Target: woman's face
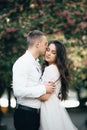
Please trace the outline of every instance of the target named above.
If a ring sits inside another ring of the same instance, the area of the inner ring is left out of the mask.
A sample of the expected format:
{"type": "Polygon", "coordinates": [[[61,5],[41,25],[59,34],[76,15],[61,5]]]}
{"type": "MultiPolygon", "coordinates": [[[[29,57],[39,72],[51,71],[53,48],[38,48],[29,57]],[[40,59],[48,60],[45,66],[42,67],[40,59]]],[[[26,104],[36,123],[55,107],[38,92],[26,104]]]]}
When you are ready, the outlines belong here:
{"type": "Polygon", "coordinates": [[[45,60],[50,64],[55,64],[56,58],[56,46],[54,44],[50,44],[47,48],[45,56],[45,60]]]}

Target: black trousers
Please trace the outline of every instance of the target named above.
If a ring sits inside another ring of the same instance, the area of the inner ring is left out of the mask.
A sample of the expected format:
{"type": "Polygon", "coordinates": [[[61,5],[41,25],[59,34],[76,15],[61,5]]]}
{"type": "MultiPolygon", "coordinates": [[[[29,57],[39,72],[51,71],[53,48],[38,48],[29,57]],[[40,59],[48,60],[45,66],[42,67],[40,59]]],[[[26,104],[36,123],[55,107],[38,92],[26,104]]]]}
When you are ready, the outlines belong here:
{"type": "Polygon", "coordinates": [[[19,107],[20,108],[16,108],[14,114],[14,125],[16,130],[38,130],[39,129],[40,119],[40,112],[39,111],[35,109],[35,110],[34,112],[33,108],[29,108],[29,110],[24,109],[19,107]]]}

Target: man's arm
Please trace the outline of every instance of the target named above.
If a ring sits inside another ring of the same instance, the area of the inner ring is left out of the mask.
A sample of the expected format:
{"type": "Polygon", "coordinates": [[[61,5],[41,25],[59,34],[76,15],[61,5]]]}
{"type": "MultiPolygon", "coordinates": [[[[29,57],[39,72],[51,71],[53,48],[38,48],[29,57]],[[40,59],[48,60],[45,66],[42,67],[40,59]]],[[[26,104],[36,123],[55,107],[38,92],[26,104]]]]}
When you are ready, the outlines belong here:
{"type": "Polygon", "coordinates": [[[21,97],[32,98],[36,98],[40,97],[40,96],[45,94],[48,93],[52,93],[53,92],[55,87],[50,83],[40,84],[35,85],[32,81],[32,83],[30,82],[29,81],[27,77],[26,78],[26,73],[23,73],[23,68],[21,72],[20,73],[20,69],[16,71],[13,71],[13,85],[14,95],[17,97],[21,97]]]}
{"type": "Polygon", "coordinates": [[[42,101],[44,101],[48,100],[51,95],[52,94],[45,94],[41,96],[38,98],[38,99],[42,101]]]}
{"type": "Polygon", "coordinates": [[[25,64],[19,65],[21,64],[15,64],[15,66],[13,66],[13,91],[15,96],[18,97],[33,98],[39,97],[40,96],[44,94],[46,94],[46,90],[45,86],[40,84],[38,85],[37,85],[32,81],[33,82],[29,81],[28,76],[29,73],[31,73],[31,69],[29,66],[27,70],[27,67],[25,67],[25,64]]]}
{"type": "Polygon", "coordinates": [[[43,95],[38,98],[39,100],[44,101],[48,100],[52,93],[54,92],[55,88],[55,83],[53,82],[47,82],[49,83],[45,83],[43,84],[48,85],[48,90],[50,86],[53,86],[53,90],[49,93],[47,91],[47,93],[43,95]]]}

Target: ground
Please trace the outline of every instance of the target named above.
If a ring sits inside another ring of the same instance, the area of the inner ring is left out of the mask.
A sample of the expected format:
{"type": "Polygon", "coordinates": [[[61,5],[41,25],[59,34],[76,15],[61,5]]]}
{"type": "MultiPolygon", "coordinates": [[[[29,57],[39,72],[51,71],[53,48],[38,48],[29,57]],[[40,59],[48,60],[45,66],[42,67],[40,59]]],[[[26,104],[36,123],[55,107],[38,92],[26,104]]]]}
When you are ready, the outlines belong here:
{"type": "MultiPolygon", "coordinates": [[[[78,107],[76,108],[69,108],[71,109],[68,108],[67,110],[70,116],[72,121],[76,126],[79,130],[87,130],[87,107],[78,107]]],[[[13,120],[13,116],[14,110],[12,110],[3,115],[1,123],[2,128],[1,126],[0,130],[16,130],[14,129],[13,120]]]]}

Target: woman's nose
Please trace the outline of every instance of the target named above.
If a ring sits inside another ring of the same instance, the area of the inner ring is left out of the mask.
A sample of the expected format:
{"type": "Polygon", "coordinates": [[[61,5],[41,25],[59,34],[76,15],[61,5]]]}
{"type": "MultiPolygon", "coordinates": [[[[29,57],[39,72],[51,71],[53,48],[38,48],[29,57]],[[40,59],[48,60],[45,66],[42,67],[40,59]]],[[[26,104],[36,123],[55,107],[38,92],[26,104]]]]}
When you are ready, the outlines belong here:
{"type": "Polygon", "coordinates": [[[52,53],[49,51],[48,54],[49,55],[52,53]]]}

